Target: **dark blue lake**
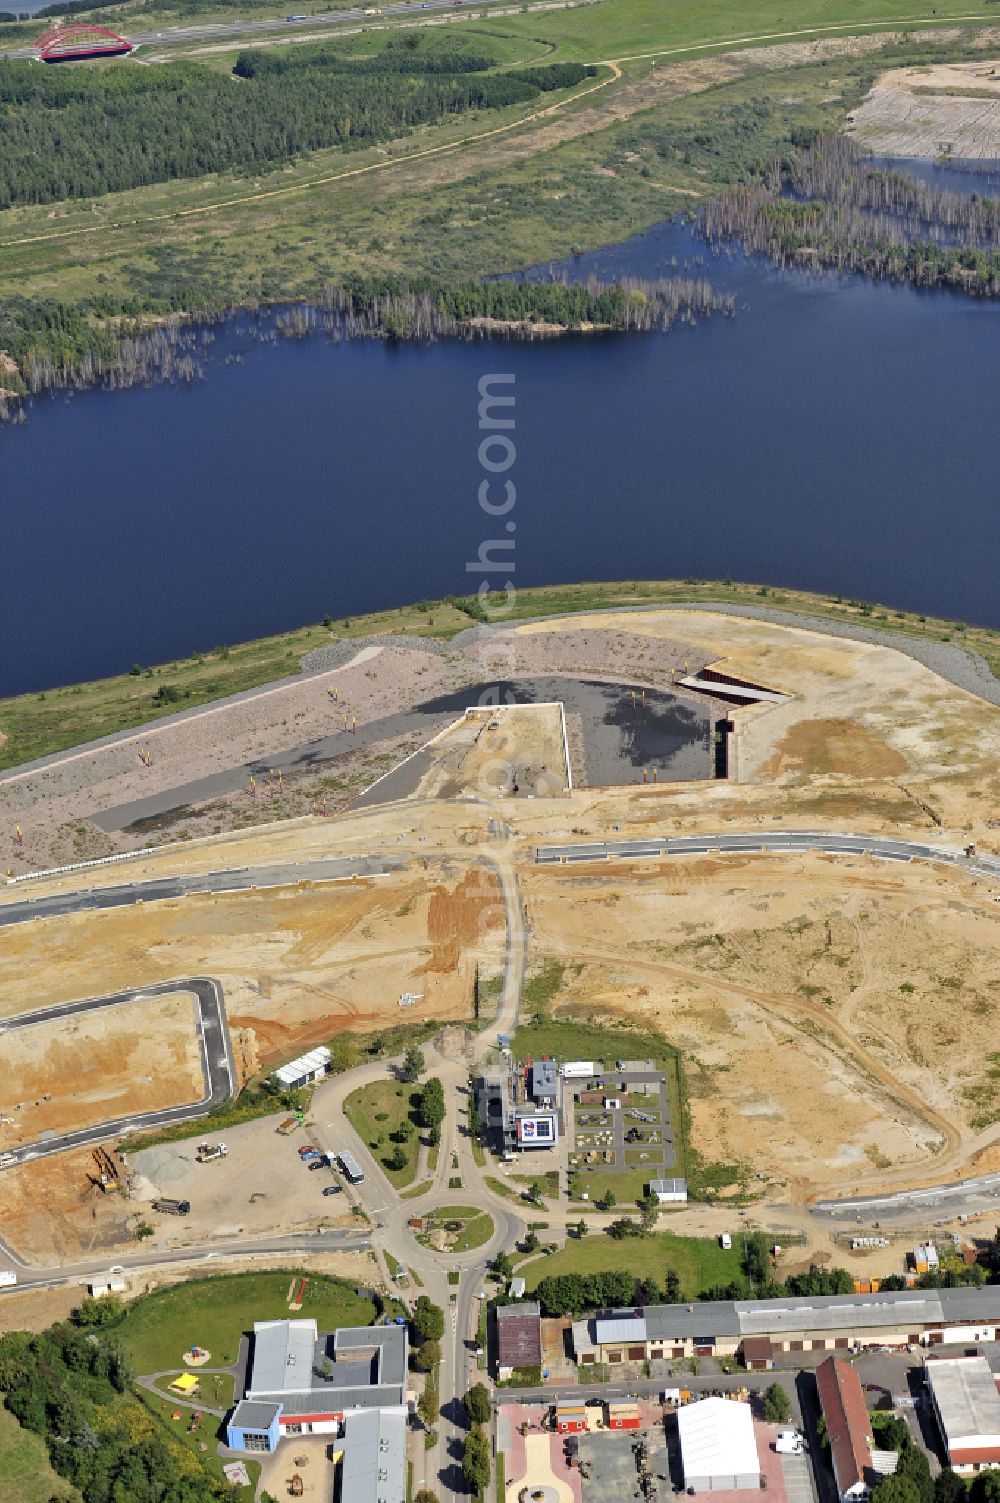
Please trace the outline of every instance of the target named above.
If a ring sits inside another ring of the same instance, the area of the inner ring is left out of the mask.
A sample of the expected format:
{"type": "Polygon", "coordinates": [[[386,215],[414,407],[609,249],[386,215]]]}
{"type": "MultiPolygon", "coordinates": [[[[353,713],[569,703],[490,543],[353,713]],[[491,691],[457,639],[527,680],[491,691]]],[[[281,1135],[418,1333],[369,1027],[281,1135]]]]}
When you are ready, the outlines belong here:
{"type": "Polygon", "coordinates": [[[0,489],[5,587],[0,594],[0,694],[104,674],[308,622],[475,588],[483,576],[465,569],[486,539],[514,537],[514,583],[673,576],[731,577],[812,588],[1000,626],[997,405],[1000,305],[863,281],[780,272],[733,254],[715,260],[678,226],[664,226],[625,245],[573,262],[574,273],[655,276],[692,264],[737,296],[738,314],[643,337],[571,338],[544,343],[334,344],[321,334],[304,341],[261,341],[245,321],[226,326],[207,349],[203,383],[35,401],[23,426],[0,430],[0,489]],[[478,507],[478,382],[490,372],[516,375],[515,535],[478,507]]]}

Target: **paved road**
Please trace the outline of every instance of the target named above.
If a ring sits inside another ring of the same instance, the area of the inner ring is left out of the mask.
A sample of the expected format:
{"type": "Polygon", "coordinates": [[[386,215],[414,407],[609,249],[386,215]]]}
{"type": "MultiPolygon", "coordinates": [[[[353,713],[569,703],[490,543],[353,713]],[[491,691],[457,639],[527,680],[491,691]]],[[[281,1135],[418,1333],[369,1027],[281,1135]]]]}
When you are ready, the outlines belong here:
{"type": "Polygon", "coordinates": [[[131,1131],[138,1131],[202,1117],[235,1095],[236,1075],[221,986],[214,979],[201,977],[174,981],[123,991],[98,998],[75,1001],[0,1021],[0,1035],[147,999],[181,993],[194,994],[198,1008],[198,1030],[205,1095],[197,1102],[108,1120],[80,1130],[48,1136],[35,1142],[0,1152],[0,1170],[72,1148],[77,1148],[131,1131]]]}
{"type": "MultiPolygon", "coordinates": [[[[992,1173],[967,1179],[947,1182],[929,1187],[885,1194],[817,1202],[813,1209],[816,1214],[834,1214],[846,1212],[857,1212],[863,1216],[868,1212],[877,1212],[881,1215],[890,1215],[895,1211],[907,1212],[920,1208],[932,1208],[944,1201],[995,1198],[1000,1195],[1000,1173],[992,1173]]],[[[954,1214],[955,1207],[949,1207],[949,1214],[954,1214]]]]}
{"type": "Polygon", "coordinates": [[[364,1186],[347,1192],[362,1203],[372,1219],[375,1250],[389,1249],[422,1280],[399,1291],[407,1302],[423,1291],[446,1312],[446,1323],[438,1381],[441,1410],[437,1446],[425,1451],[419,1441],[415,1453],[415,1490],[424,1485],[436,1491],[444,1503],[467,1498],[460,1470],[460,1455],[466,1432],[460,1402],[467,1389],[480,1378],[476,1354],[481,1292],[486,1266],[501,1249],[510,1249],[527,1231],[517,1205],[488,1189],[476,1164],[464,1122],[468,1073],[475,1060],[516,1028],[529,939],[513,861],[499,858],[493,866],[500,883],[506,922],[505,974],[496,1020],[477,1037],[468,1057],[441,1056],[433,1045],[425,1046],[426,1074],[440,1077],[448,1106],[435,1174],[423,1195],[403,1200],[391,1185],[378,1162],[346,1118],[342,1107],[348,1094],[385,1076],[397,1061],[370,1063],[320,1084],[314,1095],[311,1115],[316,1124],[311,1135],[327,1150],[349,1149],[365,1173],[364,1186]],[[407,1224],[410,1218],[449,1201],[489,1212],[496,1230],[485,1247],[440,1255],[419,1244],[407,1224]],[[459,1271],[458,1286],[448,1285],[448,1269],[459,1271]],[[461,1190],[450,1188],[450,1179],[461,1179],[461,1190]]]}
{"type": "Polygon", "coordinates": [[[291,886],[303,882],[314,883],[349,880],[353,877],[379,876],[402,867],[401,861],[363,855],[356,857],[331,858],[312,861],[236,868],[187,876],[181,875],[151,879],[118,885],[0,902],[0,928],[36,919],[61,917],[83,911],[105,909],[179,898],[199,893],[223,893],[291,886]]]}
{"type": "MultiPolygon", "coordinates": [[[[240,19],[233,22],[171,27],[160,31],[130,32],[129,39],[138,47],[160,47],[213,41],[223,39],[237,42],[243,38],[279,34],[294,35],[296,30],[310,33],[317,29],[357,26],[365,21],[415,19],[428,12],[442,11],[450,12],[464,0],[404,0],[404,2],[368,7],[379,12],[379,16],[367,15],[364,7],[327,12],[316,15],[297,15],[293,21],[283,18],[255,20],[240,19]]],[[[0,58],[33,58],[37,54],[32,46],[0,50],[0,58]]],[[[510,0],[475,0],[475,9],[505,7],[511,9],[510,0]]],[[[594,0],[576,0],[577,4],[594,3],[594,0]]],[[[40,30],[52,23],[40,23],[40,30]]]]}
{"type": "Polygon", "coordinates": [[[959,849],[872,835],[839,835],[824,831],[763,831],[743,834],[706,834],[693,836],[582,843],[536,847],[536,864],[603,860],[617,857],[626,859],[707,854],[737,854],[757,852],[792,853],[811,851],[834,855],[866,855],[878,859],[901,861],[926,860],[957,866],[971,876],[1000,881],[1000,859],[986,855],[969,858],[959,849]]]}
{"type": "MultiPolygon", "coordinates": [[[[53,1288],[65,1285],[85,1282],[95,1275],[106,1274],[112,1262],[128,1272],[139,1273],[150,1268],[242,1258],[252,1259],[271,1254],[301,1254],[351,1250],[366,1250],[371,1247],[371,1237],[365,1234],[340,1230],[256,1239],[241,1238],[202,1246],[177,1247],[157,1251],[146,1248],[134,1253],[106,1253],[102,1256],[55,1268],[33,1266],[23,1261],[0,1241],[0,1256],[4,1264],[16,1271],[19,1289],[53,1288]]],[[[0,1288],[0,1300],[9,1291],[0,1288]]],[[[10,1291],[12,1297],[16,1297],[16,1291],[10,1291]]]]}

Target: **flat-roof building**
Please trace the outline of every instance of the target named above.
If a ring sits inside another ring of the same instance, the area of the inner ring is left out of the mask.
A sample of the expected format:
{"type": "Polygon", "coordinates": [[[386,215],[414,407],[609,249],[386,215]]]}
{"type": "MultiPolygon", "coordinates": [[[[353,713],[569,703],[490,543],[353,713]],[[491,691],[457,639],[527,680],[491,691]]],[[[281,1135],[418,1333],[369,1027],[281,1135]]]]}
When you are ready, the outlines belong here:
{"type": "Polygon", "coordinates": [[[298,1088],[319,1079],[329,1071],[331,1056],[331,1049],[324,1045],[315,1048],[307,1053],[284,1065],[274,1072],[274,1078],[286,1089],[298,1088]]]}
{"type": "Polygon", "coordinates": [[[658,1203],[686,1203],[688,1196],[686,1178],[661,1178],[650,1181],[649,1186],[650,1193],[656,1197],[658,1203]]]}
{"type": "Polygon", "coordinates": [[[314,1319],[256,1322],[245,1394],[237,1404],[227,1424],[227,1443],[233,1450],[272,1451],[283,1436],[317,1433],[341,1434],[346,1417],[355,1411],[406,1406],[407,1328],[392,1326],[344,1328],[329,1334],[319,1333],[314,1319]]]}
{"type": "Polygon", "coordinates": [[[530,1070],[529,1093],[532,1100],[536,1105],[544,1107],[555,1107],[557,1100],[558,1083],[556,1060],[544,1059],[532,1063],[530,1070]]]}
{"type": "Polygon", "coordinates": [[[475,1094],[477,1110],[482,1121],[489,1146],[500,1155],[515,1147],[514,1100],[510,1069],[504,1066],[486,1068],[476,1082],[475,1094]]]}
{"type": "Polygon", "coordinates": [[[934,1410],[947,1450],[950,1464],[957,1473],[969,1474],[1000,1465],[1000,1400],[995,1377],[985,1356],[927,1360],[925,1371],[934,1410]]]}
{"type": "Polygon", "coordinates": [[[761,1472],[751,1409],[748,1403],[719,1398],[706,1398],[679,1409],[677,1418],[685,1489],[701,1492],[759,1489],[761,1485],[761,1472]]]}
{"type": "Polygon", "coordinates": [[[395,1407],[355,1412],[348,1417],[345,1425],[337,1488],[333,1496],[340,1503],[406,1503],[406,1430],[407,1416],[405,1408],[395,1407]]]}

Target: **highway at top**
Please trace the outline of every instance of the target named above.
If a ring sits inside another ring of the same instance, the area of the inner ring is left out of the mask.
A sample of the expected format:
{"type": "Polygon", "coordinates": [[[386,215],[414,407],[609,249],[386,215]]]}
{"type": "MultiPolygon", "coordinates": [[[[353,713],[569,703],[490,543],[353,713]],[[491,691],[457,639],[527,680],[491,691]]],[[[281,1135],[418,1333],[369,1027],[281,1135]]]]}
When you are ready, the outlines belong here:
{"type": "MultiPolygon", "coordinates": [[[[339,28],[366,22],[417,18],[429,12],[450,12],[468,0],[400,0],[402,2],[378,6],[379,16],[367,14],[364,6],[306,16],[298,13],[292,21],[286,17],[253,20],[249,19],[172,27],[162,30],[129,34],[128,39],[137,47],[167,46],[224,40],[239,41],[242,37],[265,36],[279,33],[293,37],[297,28],[339,28]]],[[[0,49],[0,57],[11,59],[31,59],[37,56],[34,47],[0,49]]],[[[510,0],[475,0],[477,12],[490,7],[511,10],[510,0]]],[[[579,4],[594,3],[594,0],[575,0],[579,4]]],[[[40,21],[42,29],[51,22],[40,21]]],[[[369,12],[377,7],[366,7],[369,12]]],[[[128,29],[125,17],[124,30],[128,29]]]]}

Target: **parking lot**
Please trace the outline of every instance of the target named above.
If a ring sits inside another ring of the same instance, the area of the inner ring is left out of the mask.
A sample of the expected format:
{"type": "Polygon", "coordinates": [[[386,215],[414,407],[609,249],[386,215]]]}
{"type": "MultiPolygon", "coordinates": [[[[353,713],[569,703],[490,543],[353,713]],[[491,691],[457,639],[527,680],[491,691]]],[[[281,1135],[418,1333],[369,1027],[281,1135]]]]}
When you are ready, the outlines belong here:
{"type": "Polygon", "coordinates": [[[150,1201],[161,1196],[190,1201],[190,1214],[181,1221],[152,1212],[148,1218],[168,1233],[182,1227],[186,1238],[292,1231],[298,1229],[351,1224],[349,1198],[342,1190],[343,1177],[326,1166],[311,1171],[297,1150],[310,1139],[301,1127],[284,1137],[275,1130],[280,1117],[270,1117],[226,1129],[224,1134],[216,1133],[144,1149],[130,1156],[128,1167],[135,1202],[150,1201]],[[226,1144],[226,1156],[199,1164],[196,1146],[201,1142],[226,1144]],[[339,1185],[340,1193],[325,1197],[323,1190],[339,1185]]]}

